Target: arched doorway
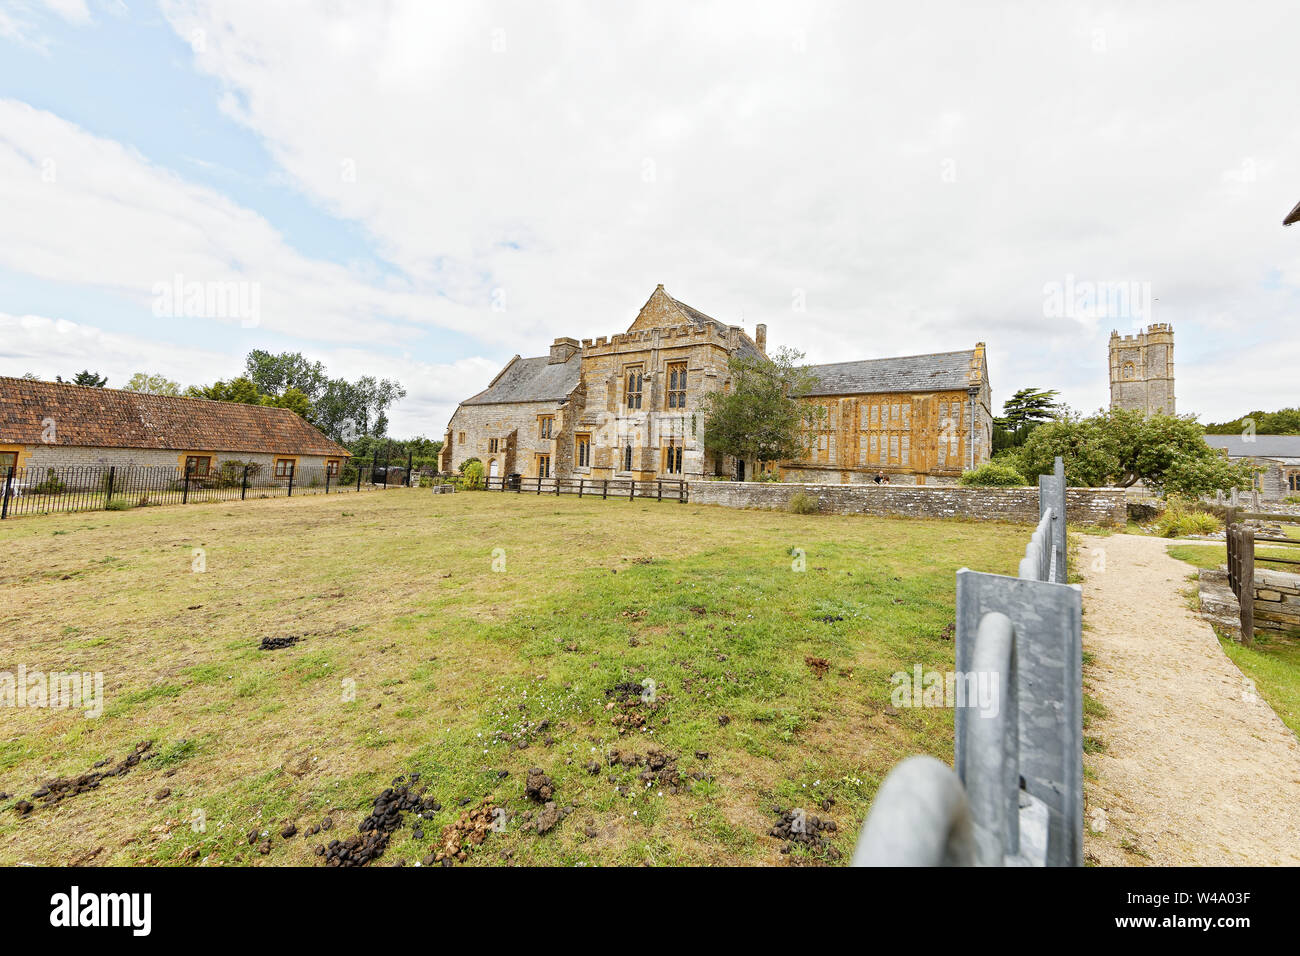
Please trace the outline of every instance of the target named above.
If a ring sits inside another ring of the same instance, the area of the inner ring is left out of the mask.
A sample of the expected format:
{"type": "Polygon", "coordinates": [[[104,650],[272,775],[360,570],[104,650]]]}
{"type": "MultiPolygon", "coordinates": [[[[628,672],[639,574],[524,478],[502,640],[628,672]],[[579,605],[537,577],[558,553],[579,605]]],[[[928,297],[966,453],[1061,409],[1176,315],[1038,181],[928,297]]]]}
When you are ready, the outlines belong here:
{"type": "Polygon", "coordinates": [[[489,478],[495,479],[498,475],[498,463],[496,459],[491,459],[489,463],[489,478]]]}

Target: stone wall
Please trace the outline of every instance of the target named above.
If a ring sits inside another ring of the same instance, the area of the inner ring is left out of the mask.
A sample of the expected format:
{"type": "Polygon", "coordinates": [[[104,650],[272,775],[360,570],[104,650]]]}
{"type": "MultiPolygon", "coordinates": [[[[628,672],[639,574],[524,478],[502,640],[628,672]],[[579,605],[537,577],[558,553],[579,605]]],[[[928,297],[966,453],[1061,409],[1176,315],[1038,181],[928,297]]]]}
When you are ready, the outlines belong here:
{"type": "MultiPolygon", "coordinates": [[[[817,497],[824,513],[929,518],[947,518],[1034,523],[1039,519],[1039,495],[1037,487],[998,488],[953,486],[806,484],[782,483],[689,481],[689,501],[738,508],[783,509],[793,495],[801,491],[817,497]]],[[[1067,522],[1077,525],[1123,526],[1126,519],[1125,491],[1121,488],[1072,488],[1067,490],[1067,522]]]]}
{"type": "Polygon", "coordinates": [[[1300,634],[1300,574],[1255,568],[1255,586],[1254,617],[1256,630],[1270,630],[1300,634]]]}

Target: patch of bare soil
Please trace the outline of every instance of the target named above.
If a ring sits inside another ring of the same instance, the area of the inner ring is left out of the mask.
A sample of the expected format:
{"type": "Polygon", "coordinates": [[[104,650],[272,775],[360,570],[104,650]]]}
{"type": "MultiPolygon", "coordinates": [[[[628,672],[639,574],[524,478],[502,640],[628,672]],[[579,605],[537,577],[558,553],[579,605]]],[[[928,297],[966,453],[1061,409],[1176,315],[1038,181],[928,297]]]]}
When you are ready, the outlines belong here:
{"type": "Polygon", "coordinates": [[[1086,782],[1085,853],[1089,861],[1106,865],[1300,865],[1300,744],[1224,652],[1210,626],[1189,608],[1190,566],[1167,556],[1165,539],[1123,534],[1083,538],[1080,564],[1085,573],[1083,646],[1093,658],[1085,673],[1085,688],[1108,710],[1104,717],[1094,717],[1086,733],[1095,739],[1084,763],[1095,779],[1086,782]]]}

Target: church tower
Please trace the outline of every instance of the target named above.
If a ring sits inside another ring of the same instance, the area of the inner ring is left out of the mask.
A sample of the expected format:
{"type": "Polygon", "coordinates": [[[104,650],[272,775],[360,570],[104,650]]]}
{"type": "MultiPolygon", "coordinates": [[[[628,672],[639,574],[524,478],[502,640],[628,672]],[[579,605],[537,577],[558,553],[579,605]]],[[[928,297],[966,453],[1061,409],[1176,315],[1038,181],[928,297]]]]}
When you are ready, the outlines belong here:
{"type": "Polygon", "coordinates": [[[1166,323],[1157,323],[1134,335],[1122,336],[1113,330],[1109,342],[1110,397],[1112,409],[1139,410],[1149,414],[1160,412],[1171,415],[1176,414],[1174,384],[1173,327],[1166,323]]]}

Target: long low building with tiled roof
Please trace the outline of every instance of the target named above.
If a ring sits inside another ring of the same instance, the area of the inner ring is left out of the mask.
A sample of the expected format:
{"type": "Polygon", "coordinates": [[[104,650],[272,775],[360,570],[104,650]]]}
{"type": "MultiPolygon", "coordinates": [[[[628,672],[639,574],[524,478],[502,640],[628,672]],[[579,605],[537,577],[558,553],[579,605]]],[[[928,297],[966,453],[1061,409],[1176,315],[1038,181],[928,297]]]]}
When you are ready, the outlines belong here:
{"type": "Polygon", "coordinates": [[[766,356],[766,327],[758,324],[752,337],[672,297],[659,285],[624,333],[592,339],[557,338],[546,356],[512,358],[484,390],[460,403],[447,428],[441,462],[444,470],[456,469],[472,458],[482,460],[489,477],[508,476],[613,479],[752,477],[756,468],[777,469],[784,480],[840,483],[870,481],[879,476],[906,483],[953,482],[965,470],[987,461],[991,451],[991,397],[983,342],[968,350],[811,366],[816,383],[802,397],[825,408],[820,427],[808,433],[806,451],[798,460],[760,464],[713,454],[704,446],[700,411],[706,393],[731,386],[731,359],[758,359],[766,356]]]}
{"type": "Polygon", "coordinates": [[[350,453],[289,409],[5,377],[0,377],[0,474],[12,466],[25,473],[38,474],[48,468],[60,469],[76,466],[163,467],[187,470],[196,477],[206,477],[230,462],[253,465],[262,475],[287,480],[296,472],[317,468],[336,473],[350,453]]]}

